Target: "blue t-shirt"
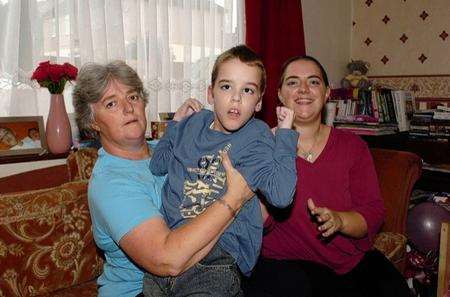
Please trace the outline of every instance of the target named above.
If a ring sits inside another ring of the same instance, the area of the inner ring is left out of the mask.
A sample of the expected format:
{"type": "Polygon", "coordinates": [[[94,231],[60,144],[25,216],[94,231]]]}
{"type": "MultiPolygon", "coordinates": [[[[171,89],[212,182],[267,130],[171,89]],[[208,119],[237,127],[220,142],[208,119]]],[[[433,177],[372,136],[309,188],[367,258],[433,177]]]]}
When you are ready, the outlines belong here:
{"type": "MultiPolygon", "coordinates": [[[[152,173],[159,175],[169,174],[162,191],[162,211],[170,228],[175,228],[200,214],[210,205],[226,192],[226,175],[218,151],[227,150],[233,165],[244,177],[252,190],[258,190],[265,196],[268,202],[277,207],[286,207],[292,202],[297,180],[295,157],[297,149],[298,132],[290,129],[278,129],[274,136],[267,125],[262,121],[252,118],[240,129],[230,134],[211,129],[210,126],[214,119],[214,114],[207,110],[202,110],[179,122],[171,122],[155,150],[150,164],[152,173]]],[[[242,273],[248,275],[255,264],[260,250],[262,239],[262,220],[259,202],[252,198],[240,211],[234,222],[228,227],[219,240],[220,246],[234,257],[242,273]]]]}
{"type": "Polygon", "coordinates": [[[154,176],[148,168],[150,159],[138,160],[130,160],[111,155],[101,148],[89,182],[88,195],[89,207],[92,220],[94,240],[99,248],[104,251],[106,260],[102,275],[98,278],[99,290],[99,296],[127,296],[134,297],[142,291],[144,271],[133,263],[124,253],[118,244],[121,238],[132,229],[150,218],[161,215],[159,210],[161,205],[161,189],[164,183],[165,177],[154,176]]]}

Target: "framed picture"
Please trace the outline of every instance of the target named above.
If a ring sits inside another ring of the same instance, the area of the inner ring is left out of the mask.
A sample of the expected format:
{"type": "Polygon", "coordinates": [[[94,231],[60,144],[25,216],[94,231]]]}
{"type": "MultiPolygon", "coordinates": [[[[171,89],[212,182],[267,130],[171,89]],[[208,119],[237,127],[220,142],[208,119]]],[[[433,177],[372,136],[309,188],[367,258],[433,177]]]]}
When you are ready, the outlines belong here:
{"type": "Polygon", "coordinates": [[[45,135],[43,116],[31,116],[29,117],[0,117],[0,157],[4,156],[34,154],[41,154],[47,150],[47,145],[45,135]]]}

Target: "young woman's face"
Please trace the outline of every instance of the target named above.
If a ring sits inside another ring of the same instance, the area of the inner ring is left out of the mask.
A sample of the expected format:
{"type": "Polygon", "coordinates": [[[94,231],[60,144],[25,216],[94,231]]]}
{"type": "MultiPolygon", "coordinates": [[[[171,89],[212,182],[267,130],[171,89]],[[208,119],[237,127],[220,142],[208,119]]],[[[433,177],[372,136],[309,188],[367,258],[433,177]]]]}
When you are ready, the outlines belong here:
{"type": "Polygon", "coordinates": [[[300,123],[321,120],[321,111],[330,93],[330,89],[326,86],[319,67],[312,61],[305,60],[297,60],[288,65],[285,71],[284,79],[278,93],[279,98],[284,105],[294,110],[295,114],[295,122],[300,123]]]}

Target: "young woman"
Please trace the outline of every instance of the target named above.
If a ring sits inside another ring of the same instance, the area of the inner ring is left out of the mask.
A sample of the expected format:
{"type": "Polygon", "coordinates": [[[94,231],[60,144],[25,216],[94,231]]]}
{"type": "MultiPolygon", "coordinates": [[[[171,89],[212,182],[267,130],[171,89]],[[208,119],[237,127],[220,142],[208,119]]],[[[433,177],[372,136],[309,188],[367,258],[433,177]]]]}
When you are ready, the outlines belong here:
{"type": "Polygon", "coordinates": [[[315,59],[309,56],[297,56],[287,61],[283,67],[278,92],[280,101],[295,112],[294,127],[300,134],[296,161],[298,176],[297,189],[293,207],[287,212],[274,211],[270,209],[265,223],[266,233],[264,237],[261,256],[251,277],[244,286],[246,296],[309,296],[332,297],[372,296],[376,297],[393,296],[409,296],[409,290],[402,276],[383,254],[372,249],[372,240],[382,223],[384,216],[384,208],[372,159],[367,145],[356,135],[340,130],[322,124],[322,110],[330,94],[330,90],[327,75],[322,65],[315,59]]]}

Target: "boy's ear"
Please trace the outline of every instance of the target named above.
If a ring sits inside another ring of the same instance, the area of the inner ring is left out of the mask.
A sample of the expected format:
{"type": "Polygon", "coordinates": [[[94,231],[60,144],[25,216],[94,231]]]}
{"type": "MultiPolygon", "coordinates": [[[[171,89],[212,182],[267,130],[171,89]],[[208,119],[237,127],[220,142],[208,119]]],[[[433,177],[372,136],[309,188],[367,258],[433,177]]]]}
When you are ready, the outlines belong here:
{"type": "Polygon", "coordinates": [[[207,93],[207,100],[210,105],[213,105],[214,103],[214,99],[213,92],[211,84],[208,88],[207,93]]]}
{"type": "Polygon", "coordinates": [[[262,96],[261,96],[258,102],[255,106],[255,112],[259,112],[262,108],[262,96]]]}

